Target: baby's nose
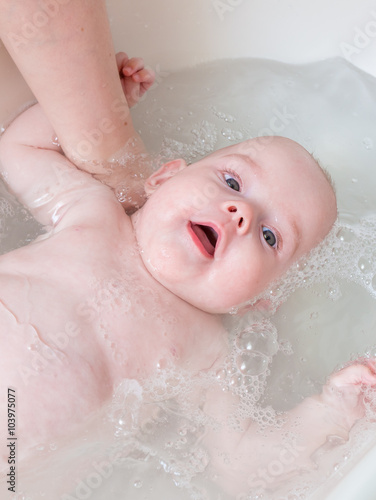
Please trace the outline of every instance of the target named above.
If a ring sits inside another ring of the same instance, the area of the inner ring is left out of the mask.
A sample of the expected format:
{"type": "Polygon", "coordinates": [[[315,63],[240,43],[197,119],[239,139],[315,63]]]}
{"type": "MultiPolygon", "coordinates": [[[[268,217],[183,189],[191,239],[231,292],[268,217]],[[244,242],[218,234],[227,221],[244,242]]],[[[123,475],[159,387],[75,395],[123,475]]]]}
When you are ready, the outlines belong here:
{"type": "Polygon", "coordinates": [[[224,209],[231,215],[231,219],[235,222],[238,233],[243,234],[247,233],[249,231],[253,217],[253,210],[250,204],[243,201],[238,200],[236,201],[230,201],[225,203],[224,209]]]}

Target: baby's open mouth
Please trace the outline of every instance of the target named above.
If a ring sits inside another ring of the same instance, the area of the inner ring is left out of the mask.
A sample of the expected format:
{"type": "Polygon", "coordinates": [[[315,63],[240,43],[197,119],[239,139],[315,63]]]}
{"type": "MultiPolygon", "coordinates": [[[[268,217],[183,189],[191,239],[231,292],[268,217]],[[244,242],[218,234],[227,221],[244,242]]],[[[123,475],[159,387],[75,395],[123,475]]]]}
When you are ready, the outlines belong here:
{"type": "Polygon", "coordinates": [[[194,233],[197,237],[203,247],[209,255],[213,256],[214,254],[218,238],[218,233],[210,226],[192,223],[191,222],[191,227],[194,233]]]}

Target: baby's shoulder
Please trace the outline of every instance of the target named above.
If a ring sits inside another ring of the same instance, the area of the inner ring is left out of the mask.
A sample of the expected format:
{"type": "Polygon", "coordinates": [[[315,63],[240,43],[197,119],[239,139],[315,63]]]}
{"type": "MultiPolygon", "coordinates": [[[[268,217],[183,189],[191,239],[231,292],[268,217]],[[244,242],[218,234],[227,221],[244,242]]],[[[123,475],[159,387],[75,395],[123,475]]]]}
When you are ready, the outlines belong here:
{"type": "Polygon", "coordinates": [[[74,226],[81,225],[95,229],[100,229],[101,231],[124,224],[130,226],[130,219],[116,197],[113,191],[107,186],[97,181],[93,183],[88,183],[80,188],[79,192],[74,192],[68,193],[65,203],[61,203],[56,207],[55,214],[54,232],[74,226]]]}

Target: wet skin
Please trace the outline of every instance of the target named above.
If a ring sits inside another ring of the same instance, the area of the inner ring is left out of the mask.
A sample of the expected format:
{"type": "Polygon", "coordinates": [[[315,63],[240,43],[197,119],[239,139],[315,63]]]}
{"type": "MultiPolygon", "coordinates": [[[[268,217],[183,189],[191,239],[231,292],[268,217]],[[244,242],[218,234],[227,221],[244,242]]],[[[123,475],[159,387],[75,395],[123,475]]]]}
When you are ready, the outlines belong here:
{"type": "MultiPolygon", "coordinates": [[[[1,336],[0,364],[1,368],[0,389],[5,393],[9,385],[17,388],[18,410],[19,460],[28,455],[32,447],[68,432],[110,398],[115,387],[125,378],[143,379],[169,362],[195,373],[220,365],[227,352],[226,335],[221,322],[221,314],[254,298],[270,281],[280,275],[297,259],[321,240],[329,230],[336,216],[335,199],[329,184],[308,153],[291,141],[277,137],[265,148],[254,154],[252,141],[222,150],[188,167],[180,160],[165,165],[147,180],[145,188],[148,198],[144,206],[129,218],[111,189],[75,167],[52,141],[53,131],[38,104],[19,117],[8,130],[0,145],[4,178],[18,197],[45,226],[47,232],[31,244],[2,256],[0,260],[1,288],[0,294],[1,336]]],[[[2,412],[2,434],[6,428],[5,412],[2,412]]]]}

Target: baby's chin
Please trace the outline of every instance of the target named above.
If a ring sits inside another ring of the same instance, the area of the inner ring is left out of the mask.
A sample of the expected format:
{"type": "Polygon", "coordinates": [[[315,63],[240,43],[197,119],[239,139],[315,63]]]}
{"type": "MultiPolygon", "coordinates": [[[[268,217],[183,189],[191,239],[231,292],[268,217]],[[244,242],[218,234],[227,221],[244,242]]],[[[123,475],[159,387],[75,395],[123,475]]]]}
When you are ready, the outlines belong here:
{"type": "Polygon", "coordinates": [[[186,290],[184,288],[180,289],[180,287],[165,283],[161,279],[160,283],[167,288],[170,292],[190,306],[204,313],[212,315],[222,315],[232,313],[237,310],[237,306],[227,301],[221,301],[218,296],[212,299],[208,294],[200,294],[196,291],[186,290]]]}
{"type": "Polygon", "coordinates": [[[240,303],[235,303],[232,301],[225,301],[215,300],[201,299],[196,295],[193,297],[187,296],[187,294],[181,294],[180,297],[186,302],[205,313],[213,315],[227,315],[229,314],[234,315],[238,314],[241,316],[251,311],[266,311],[269,303],[265,300],[262,299],[258,300],[255,299],[240,303]]]}

